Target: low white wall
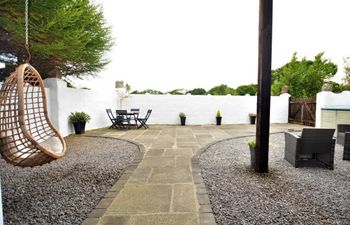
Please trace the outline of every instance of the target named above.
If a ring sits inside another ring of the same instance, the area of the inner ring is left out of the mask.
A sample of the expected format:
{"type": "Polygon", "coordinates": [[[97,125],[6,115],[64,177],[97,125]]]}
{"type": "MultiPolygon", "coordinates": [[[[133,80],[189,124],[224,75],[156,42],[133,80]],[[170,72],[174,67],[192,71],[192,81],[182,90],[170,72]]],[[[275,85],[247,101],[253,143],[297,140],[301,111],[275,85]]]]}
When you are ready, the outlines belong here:
{"type": "MultiPolygon", "coordinates": [[[[211,96],[189,95],[153,95],[148,94],[144,95],[132,95],[128,98],[124,99],[122,104],[124,109],[136,108],[140,108],[142,118],[148,109],[153,109],[152,114],[149,120],[149,124],[179,124],[180,122],[178,114],[183,111],[186,115],[186,124],[192,125],[203,124],[214,124],[217,110],[221,110],[222,120],[222,124],[232,124],[249,123],[249,113],[256,112],[256,106],[257,96],[211,96]]],[[[284,94],[280,96],[271,96],[271,123],[288,123],[289,94],[284,94]]]]}
{"type": "Polygon", "coordinates": [[[110,126],[110,121],[106,113],[106,108],[113,108],[117,106],[116,92],[113,90],[102,90],[104,91],[87,90],[75,88],[68,88],[64,81],[54,78],[49,78],[44,80],[45,86],[46,88],[49,111],[49,116],[51,121],[64,137],[75,132],[73,126],[67,119],[71,112],[79,111],[83,111],[91,116],[91,121],[86,124],[86,130],[110,126]]]}
{"type": "MultiPolygon", "coordinates": [[[[49,78],[44,80],[47,95],[49,116],[53,124],[60,132],[64,136],[74,133],[74,127],[68,122],[68,117],[71,112],[80,111],[88,113],[92,118],[91,122],[87,124],[86,130],[110,126],[111,123],[106,113],[105,109],[110,108],[113,110],[120,108],[120,103],[122,103],[123,109],[138,108],[141,110],[140,115],[142,118],[146,113],[147,109],[153,109],[152,114],[148,122],[150,124],[180,124],[178,112],[184,112],[187,118],[186,123],[190,125],[211,124],[215,124],[215,119],[217,110],[221,110],[222,120],[222,124],[236,124],[249,123],[249,118],[248,114],[256,112],[257,96],[210,96],[182,95],[152,95],[148,94],[142,95],[133,95],[121,101],[114,89],[108,90],[88,90],[73,88],[67,88],[65,82],[59,79],[53,78],[49,78]]],[[[270,123],[288,123],[289,94],[283,94],[280,96],[271,96],[271,114],[270,123]]]]}
{"type": "Polygon", "coordinates": [[[315,127],[321,127],[321,108],[325,107],[336,106],[350,106],[350,91],[344,91],[341,93],[335,93],[327,91],[323,91],[319,93],[318,93],[316,97],[316,122],[315,127]]]}

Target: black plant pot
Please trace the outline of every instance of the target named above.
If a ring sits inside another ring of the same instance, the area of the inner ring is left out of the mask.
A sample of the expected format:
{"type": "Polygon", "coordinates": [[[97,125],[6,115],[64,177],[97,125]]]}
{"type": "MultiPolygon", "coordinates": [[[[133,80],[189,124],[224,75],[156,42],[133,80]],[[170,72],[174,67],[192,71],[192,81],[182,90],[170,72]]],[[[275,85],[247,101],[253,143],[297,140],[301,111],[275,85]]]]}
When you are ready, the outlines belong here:
{"type": "Polygon", "coordinates": [[[254,170],[255,167],[256,161],[256,148],[252,147],[248,147],[250,148],[251,162],[251,166],[254,170]]]}
{"type": "Polygon", "coordinates": [[[255,124],[256,116],[249,116],[250,118],[250,124],[255,124]]]}
{"type": "Polygon", "coordinates": [[[181,126],[185,126],[186,122],[186,117],[180,117],[181,122],[181,126]]]}
{"type": "Polygon", "coordinates": [[[74,128],[75,130],[75,134],[84,134],[85,132],[85,127],[86,123],[84,122],[75,122],[77,123],[73,123],[74,128]]]}
{"type": "Polygon", "coordinates": [[[216,117],[216,125],[221,125],[222,117],[216,117]]]}

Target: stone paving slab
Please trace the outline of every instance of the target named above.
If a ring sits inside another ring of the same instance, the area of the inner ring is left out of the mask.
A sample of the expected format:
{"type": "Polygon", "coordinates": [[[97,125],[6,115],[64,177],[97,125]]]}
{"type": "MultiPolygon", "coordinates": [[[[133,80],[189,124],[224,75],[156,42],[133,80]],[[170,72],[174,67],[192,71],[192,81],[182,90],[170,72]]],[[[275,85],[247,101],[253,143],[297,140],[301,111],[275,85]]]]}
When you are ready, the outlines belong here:
{"type": "Polygon", "coordinates": [[[127,184],[119,194],[110,205],[107,210],[106,214],[109,215],[116,213],[121,213],[130,214],[139,213],[162,212],[169,212],[172,193],[172,189],[171,185],[153,185],[127,184]]]}
{"type": "Polygon", "coordinates": [[[192,176],[192,172],[190,168],[191,167],[157,167],[159,168],[154,168],[150,177],[148,181],[150,183],[155,183],[157,184],[162,183],[166,184],[183,183],[190,183],[193,181],[192,176]]]}
{"type": "MultiPolygon", "coordinates": [[[[128,225],[200,225],[212,225],[216,224],[211,208],[205,185],[202,178],[197,158],[192,156],[203,148],[221,139],[251,135],[255,134],[255,125],[239,124],[241,125],[227,125],[217,126],[213,125],[181,126],[152,125],[147,129],[120,131],[112,129],[99,129],[86,132],[91,135],[112,137],[130,140],[140,143],[145,147],[145,153],[141,162],[130,167],[106,195],[83,223],[85,225],[105,225],[109,224],[128,225]]],[[[289,129],[301,130],[303,126],[286,124],[271,125],[271,131],[280,132],[289,129]]]]}

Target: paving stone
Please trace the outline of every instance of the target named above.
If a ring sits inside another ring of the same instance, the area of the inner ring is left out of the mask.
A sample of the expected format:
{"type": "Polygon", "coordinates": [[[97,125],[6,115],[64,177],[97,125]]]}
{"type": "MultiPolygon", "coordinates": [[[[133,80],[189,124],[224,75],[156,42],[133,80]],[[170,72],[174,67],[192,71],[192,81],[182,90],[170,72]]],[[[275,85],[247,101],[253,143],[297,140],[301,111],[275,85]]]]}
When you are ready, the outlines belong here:
{"type": "Polygon", "coordinates": [[[162,156],[165,150],[163,149],[149,149],[146,153],[145,157],[151,157],[158,156],[162,156]]]}
{"type": "Polygon", "coordinates": [[[124,188],[118,195],[107,210],[110,215],[110,212],[117,213],[129,214],[138,213],[150,213],[169,212],[170,208],[171,196],[172,189],[171,185],[146,185],[132,184],[128,183],[124,188]]]}
{"type": "Polygon", "coordinates": [[[176,145],[181,148],[182,147],[191,147],[189,148],[195,147],[199,147],[199,146],[198,142],[178,142],[176,145]]]}
{"type": "Polygon", "coordinates": [[[124,186],[126,182],[127,181],[119,181],[117,182],[111,187],[109,191],[112,191],[116,192],[120,191],[124,186]]]}
{"type": "Polygon", "coordinates": [[[130,216],[121,216],[117,215],[119,216],[104,216],[101,220],[100,225],[128,225],[130,221],[130,216]]]}
{"type": "Polygon", "coordinates": [[[147,157],[143,159],[139,166],[139,168],[152,167],[150,168],[167,167],[175,167],[175,157],[147,157]]]}
{"type": "Polygon", "coordinates": [[[177,136],[176,141],[179,142],[195,142],[196,140],[193,136],[192,138],[192,134],[191,137],[184,137],[178,138],[177,136]]]}
{"type": "Polygon", "coordinates": [[[191,166],[191,157],[177,156],[175,160],[176,164],[175,163],[175,167],[186,167],[190,168],[191,166]]]}
{"type": "Polygon", "coordinates": [[[199,210],[201,213],[212,213],[212,210],[211,205],[200,205],[199,210]]]}
{"type": "Polygon", "coordinates": [[[211,213],[200,213],[199,217],[200,223],[202,225],[216,225],[215,219],[213,214],[211,213]]]}
{"type": "Polygon", "coordinates": [[[192,175],[191,171],[189,167],[176,167],[178,168],[172,167],[163,167],[161,168],[154,168],[150,178],[149,179],[149,183],[188,183],[193,182],[192,175]]]}
{"type": "Polygon", "coordinates": [[[107,209],[95,209],[93,210],[88,214],[88,218],[98,218],[102,217],[106,210],[107,209]]]}
{"type": "Polygon", "coordinates": [[[87,220],[86,218],[82,224],[83,225],[97,225],[98,224],[100,219],[98,218],[87,218],[87,220]]]}
{"type": "Polygon", "coordinates": [[[130,225],[198,225],[198,218],[197,214],[191,213],[187,213],[185,214],[169,214],[149,215],[140,215],[134,216],[131,218],[130,225]]]}
{"type": "Polygon", "coordinates": [[[193,152],[191,148],[185,148],[169,149],[169,148],[165,150],[164,156],[180,156],[191,157],[193,156],[193,152]]]}
{"type": "Polygon", "coordinates": [[[209,205],[210,203],[210,201],[207,194],[199,194],[201,195],[197,195],[198,201],[199,204],[202,205],[209,205]]]}
{"type": "Polygon", "coordinates": [[[131,177],[130,176],[129,182],[132,183],[146,183],[148,178],[149,177],[152,170],[151,168],[138,168],[138,170],[137,168],[131,177]]]}
{"type": "Polygon", "coordinates": [[[110,191],[106,193],[104,197],[105,198],[113,198],[117,196],[118,192],[110,191]]]}
{"type": "Polygon", "coordinates": [[[172,148],[174,146],[175,142],[165,142],[159,141],[161,142],[155,142],[152,144],[152,148],[172,148]]]}
{"type": "Polygon", "coordinates": [[[101,200],[96,207],[96,209],[105,209],[109,207],[113,200],[113,198],[102,198],[101,200]]]}
{"type": "Polygon", "coordinates": [[[195,198],[194,189],[195,188],[193,184],[175,184],[174,188],[173,201],[173,205],[172,207],[174,212],[193,212],[197,211],[195,198]]]}

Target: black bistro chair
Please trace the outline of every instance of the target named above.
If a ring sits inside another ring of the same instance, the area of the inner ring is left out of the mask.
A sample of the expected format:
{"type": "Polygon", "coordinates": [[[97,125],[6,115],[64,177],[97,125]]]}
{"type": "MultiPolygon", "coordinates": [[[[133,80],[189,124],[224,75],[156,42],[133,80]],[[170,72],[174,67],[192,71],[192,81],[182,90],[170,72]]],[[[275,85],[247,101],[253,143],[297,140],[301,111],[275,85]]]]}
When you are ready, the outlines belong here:
{"type": "Polygon", "coordinates": [[[145,129],[149,128],[147,124],[146,124],[148,119],[150,116],[152,112],[152,111],[150,108],[147,112],[146,116],[143,118],[138,118],[136,119],[140,122],[140,126],[137,127],[140,128],[144,127],[145,129]]]}
{"type": "Polygon", "coordinates": [[[116,122],[119,128],[125,129],[129,129],[131,124],[130,123],[130,117],[127,113],[127,110],[116,110],[116,114],[117,114],[116,118],[116,122]]]}
{"type": "Polygon", "coordinates": [[[106,109],[107,114],[112,124],[110,127],[111,128],[118,128],[117,118],[114,116],[111,109],[106,109]]]}

